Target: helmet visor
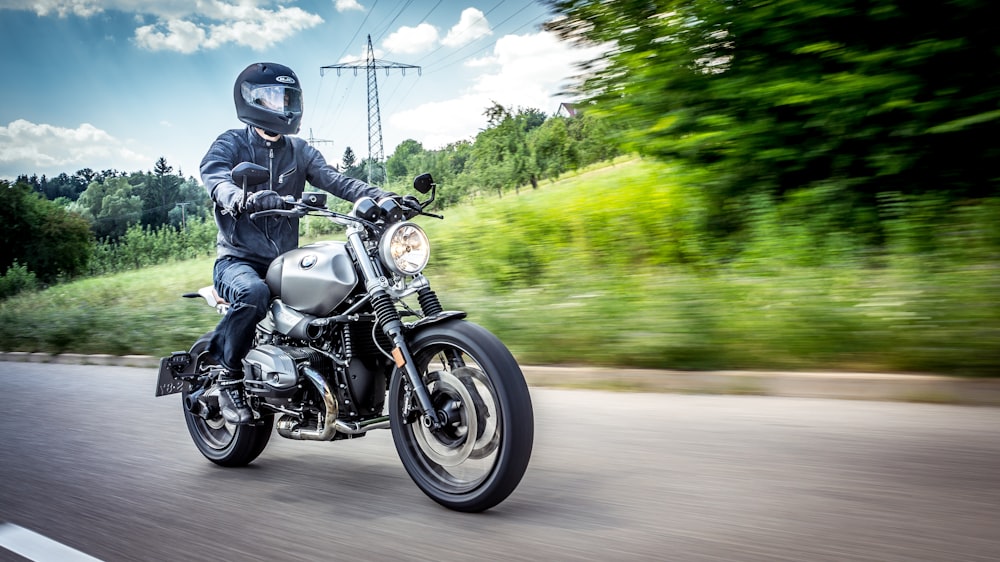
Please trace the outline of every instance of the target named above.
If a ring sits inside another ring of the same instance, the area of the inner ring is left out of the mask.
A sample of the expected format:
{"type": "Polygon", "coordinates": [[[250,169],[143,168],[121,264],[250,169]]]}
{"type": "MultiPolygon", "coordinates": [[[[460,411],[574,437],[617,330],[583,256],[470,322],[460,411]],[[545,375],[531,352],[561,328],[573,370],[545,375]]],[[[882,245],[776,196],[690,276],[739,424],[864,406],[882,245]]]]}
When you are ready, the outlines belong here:
{"type": "Polygon", "coordinates": [[[302,98],[300,89],[282,85],[256,85],[244,82],[241,89],[243,98],[248,104],[280,115],[299,114],[302,110],[302,98]]]}

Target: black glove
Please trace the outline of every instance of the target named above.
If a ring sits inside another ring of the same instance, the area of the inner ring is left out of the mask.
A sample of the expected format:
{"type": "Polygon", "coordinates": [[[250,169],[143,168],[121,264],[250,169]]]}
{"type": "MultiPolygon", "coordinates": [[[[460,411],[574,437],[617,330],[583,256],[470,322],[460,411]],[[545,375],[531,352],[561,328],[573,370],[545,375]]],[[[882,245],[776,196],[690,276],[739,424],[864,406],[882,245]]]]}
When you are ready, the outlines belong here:
{"type": "Polygon", "coordinates": [[[240,209],[241,213],[253,213],[263,211],[284,208],[284,202],[280,196],[273,190],[261,190],[249,194],[246,201],[240,201],[240,209]]]}
{"type": "Polygon", "coordinates": [[[417,216],[421,210],[421,206],[419,200],[415,197],[411,195],[405,196],[397,196],[397,200],[404,209],[404,214],[408,219],[417,216]]]}

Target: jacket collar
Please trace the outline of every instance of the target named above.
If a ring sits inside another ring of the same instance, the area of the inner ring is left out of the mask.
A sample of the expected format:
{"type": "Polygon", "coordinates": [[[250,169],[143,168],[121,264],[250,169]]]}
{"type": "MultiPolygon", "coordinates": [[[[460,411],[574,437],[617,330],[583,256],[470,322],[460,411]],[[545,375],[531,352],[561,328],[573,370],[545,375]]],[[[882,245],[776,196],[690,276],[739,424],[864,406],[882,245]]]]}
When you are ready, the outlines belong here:
{"type": "Polygon", "coordinates": [[[265,139],[258,134],[252,126],[247,126],[246,130],[249,141],[252,145],[272,149],[279,149],[284,147],[287,143],[286,136],[282,135],[277,141],[270,141],[265,139]]]}

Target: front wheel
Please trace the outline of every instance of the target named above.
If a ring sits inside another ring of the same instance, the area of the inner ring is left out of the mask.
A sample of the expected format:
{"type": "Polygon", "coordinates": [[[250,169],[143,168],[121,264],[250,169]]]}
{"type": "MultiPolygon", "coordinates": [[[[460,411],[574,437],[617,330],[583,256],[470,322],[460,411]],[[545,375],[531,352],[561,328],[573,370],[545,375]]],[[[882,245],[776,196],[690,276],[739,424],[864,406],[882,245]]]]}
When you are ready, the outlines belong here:
{"type": "Polygon", "coordinates": [[[441,429],[434,430],[423,425],[415,395],[404,372],[397,370],[391,381],[389,398],[392,435],[397,451],[406,471],[421,490],[440,505],[463,512],[480,512],[497,505],[513,492],[527,468],[533,444],[533,411],[527,386],[520,368],[506,347],[492,334],[480,326],[464,321],[452,321],[423,328],[409,344],[415,366],[428,390],[437,415],[445,423],[441,429]]]}
{"type": "Polygon", "coordinates": [[[245,466],[257,458],[265,448],[269,440],[273,426],[273,416],[267,415],[253,425],[233,425],[224,420],[218,407],[218,387],[212,382],[206,380],[209,372],[216,367],[217,361],[207,352],[208,336],[200,339],[192,348],[190,352],[195,361],[196,372],[204,376],[206,386],[203,393],[189,388],[182,393],[183,412],[189,432],[197,448],[207,459],[221,466],[232,467],[245,466]],[[192,413],[192,403],[200,398],[202,406],[203,415],[192,413]]]}

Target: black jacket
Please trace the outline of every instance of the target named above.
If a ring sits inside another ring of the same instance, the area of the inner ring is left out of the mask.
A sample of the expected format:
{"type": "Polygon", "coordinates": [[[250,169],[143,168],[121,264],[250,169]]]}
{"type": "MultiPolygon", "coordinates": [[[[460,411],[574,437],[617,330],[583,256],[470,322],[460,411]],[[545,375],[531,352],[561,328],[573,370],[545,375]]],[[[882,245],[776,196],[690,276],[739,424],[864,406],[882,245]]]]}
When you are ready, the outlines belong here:
{"type": "Polygon", "coordinates": [[[327,164],[321,153],[301,138],[285,136],[273,143],[262,138],[250,127],[225,131],[214,142],[202,160],[200,167],[202,180],[215,206],[215,218],[219,231],[217,239],[218,257],[230,256],[258,263],[266,266],[277,256],[298,246],[298,219],[283,217],[267,217],[251,220],[248,213],[237,213],[237,204],[243,196],[242,188],[232,182],[231,169],[241,162],[253,162],[270,169],[270,182],[249,189],[253,191],[270,189],[282,196],[291,195],[296,199],[300,198],[307,182],[340,198],[353,202],[365,195],[379,199],[387,193],[361,181],[343,175],[327,164]]]}

